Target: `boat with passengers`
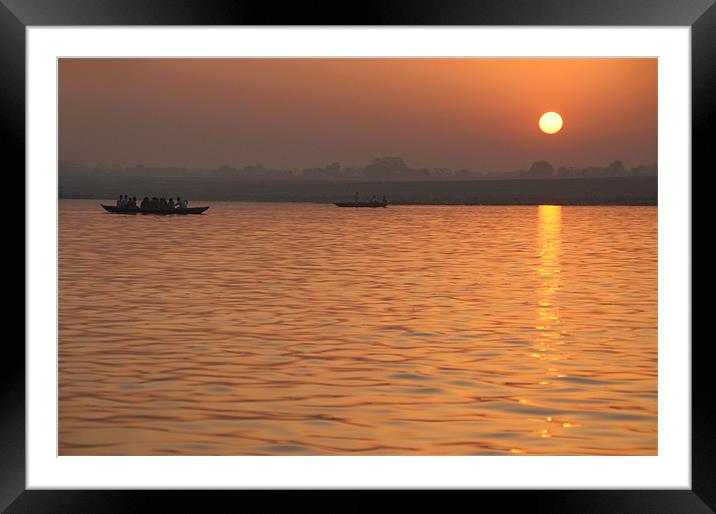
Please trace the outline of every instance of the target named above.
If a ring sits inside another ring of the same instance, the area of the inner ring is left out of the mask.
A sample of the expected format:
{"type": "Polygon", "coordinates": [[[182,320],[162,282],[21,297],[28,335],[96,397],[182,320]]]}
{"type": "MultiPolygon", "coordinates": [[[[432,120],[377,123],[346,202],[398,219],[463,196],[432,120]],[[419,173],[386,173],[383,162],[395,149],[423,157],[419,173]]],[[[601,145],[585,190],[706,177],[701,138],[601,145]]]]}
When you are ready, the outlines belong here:
{"type": "Polygon", "coordinates": [[[188,199],[182,199],[178,197],[175,203],[172,197],[171,199],[152,197],[153,198],[145,197],[138,206],[136,197],[131,198],[127,195],[120,195],[115,205],[110,205],[100,204],[107,212],[123,214],[159,214],[164,215],[177,214],[181,215],[190,214],[200,214],[204,212],[209,208],[208,206],[196,207],[188,207],[188,199]]]}
{"type": "Polygon", "coordinates": [[[382,201],[379,201],[375,195],[374,195],[370,201],[359,201],[359,196],[356,192],[354,202],[338,202],[333,204],[339,207],[369,208],[387,207],[388,203],[386,196],[383,196],[382,201]]]}

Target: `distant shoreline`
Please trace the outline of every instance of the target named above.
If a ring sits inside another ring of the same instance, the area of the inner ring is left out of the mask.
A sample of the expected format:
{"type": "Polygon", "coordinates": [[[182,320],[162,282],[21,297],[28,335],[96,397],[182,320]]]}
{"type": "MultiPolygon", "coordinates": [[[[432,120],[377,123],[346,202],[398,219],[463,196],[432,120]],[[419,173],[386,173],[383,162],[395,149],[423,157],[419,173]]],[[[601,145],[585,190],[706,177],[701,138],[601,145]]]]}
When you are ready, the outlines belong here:
{"type": "MultiPolygon", "coordinates": [[[[533,206],[548,205],[561,206],[624,207],[634,206],[639,207],[658,207],[658,203],[636,202],[621,202],[609,203],[603,202],[599,203],[584,201],[586,202],[564,202],[534,201],[536,202],[510,203],[505,202],[483,203],[451,203],[405,202],[397,202],[389,203],[388,207],[393,206],[398,207],[427,206],[453,206],[476,207],[482,206],[487,207],[510,206],[533,206]]],[[[320,205],[333,205],[335,202],[326,202],[295,200],[226,200],[194,199],[191,203],[196,206],[200,204],[209,204],[213,202],[236,203],[284,203],[288,204],[297,203],[320,205]]],[[[58,200],[93,200],[98,203],[107,202],[114,202],[114,199],[91,198],[85,197],[80,198],[59,196],[58,200]]]]}
{"type": "MultiPolygon", "coordinates": [[[[445,202],[438,203],[420,202],[409,202],[395,202],[389,203],[388,207],[393,206],[399,207],[424,206],[462,206],[466,207],[487,206],[537,206],[544,205],[567,206],[608,206],[617,207],[638,206],[647,207],[649,206],[658,207],[658,202],[599,202],[601,203],[587,201],[579,202],[558,202],[540,201],[516,203],[503,202],[483,203],[463,203],[455,202],[451,203],[445,202]]],[[[326,202],[295,200],[223,200],[201,199],[194,199],[191,205],[206,204],[213,202],[236,203],[299,203],[319,205],[333,205],[335,202],[326,202]]],[[[105,198],[75,197],[70,197],[58,196],[59,200],[93,200],[98,203],[107,202],[114,202],[114,199],[105,198]]]]}
{"type": "Polygon", "coordinates": [[[80,179],[61,177],[59,183],[59,199],[86,198],[90,199],[115,198],[120,194],[140,197],[145,196],[188,197],[192,203],[219,201],[258,202],[289,202],[329,204],[354,200],[357,192],[361,200],[368,200],[374,195],[381,200],[384,194],[392,205],[559,205],[658,206],[658,177],[624,177],[523,179],[460,181],[368,182],[343,183],[337,182],[278,182],[246,183],[238,181],[220,181],[137,178],[112,179],[92,177],[80,179]]]}

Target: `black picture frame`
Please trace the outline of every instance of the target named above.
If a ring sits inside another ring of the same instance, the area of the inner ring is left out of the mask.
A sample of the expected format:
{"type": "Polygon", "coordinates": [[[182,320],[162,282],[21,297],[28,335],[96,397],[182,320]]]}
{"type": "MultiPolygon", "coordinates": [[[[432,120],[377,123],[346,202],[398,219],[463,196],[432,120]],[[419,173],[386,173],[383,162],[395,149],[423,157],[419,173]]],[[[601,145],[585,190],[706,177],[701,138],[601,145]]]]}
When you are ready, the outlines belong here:
{"type": "MultiPolygon", "coordinates": [[[[276,3],[268,1],[156,0],[0,0],[0,127],[5,161],[10,172],[25,168],[25,31],[28,26],[95,25],[452,25],[691,26],[692,60],[692,170],[707,172],[707,152],[713,144],[708,130],[716,121],[716,7],[713,0],[602,0],[598,2],[567,0],[441,0],[406,1],[392,0],[365,0],[359,3],[276,3]]],[[[692,345],[692,488],[688,490],[597,490],[463,491],[455,494],[469,495],[472,504],[495,500],[506,506],[553,512],[712,512],[716,509],[714,425],[716,410],[708,395],[713,386],[710,380],[709,340],[693,340],[692,345]]],[[[127,491],[25,490],[25,351],[19,338],[7,337],[0,365],[0,510],[11,512],[94,512],[148,510],[167,506],[167,494],[180,501],[183,511],[218,506],[214,491],[127,491]]],[[[286,500],[315,509],[358,511],[373,505],[374,494],[348,492],[339,504],[324,499],[326,492],[312,492],[310,504],[305,491],[223,491],[237,509],[250,500],[259,500],[262,510],[272,511],[274,503],[286,500]]],[[[414,491],[409,498],[425,506],[425,492],[414,491]]]]}

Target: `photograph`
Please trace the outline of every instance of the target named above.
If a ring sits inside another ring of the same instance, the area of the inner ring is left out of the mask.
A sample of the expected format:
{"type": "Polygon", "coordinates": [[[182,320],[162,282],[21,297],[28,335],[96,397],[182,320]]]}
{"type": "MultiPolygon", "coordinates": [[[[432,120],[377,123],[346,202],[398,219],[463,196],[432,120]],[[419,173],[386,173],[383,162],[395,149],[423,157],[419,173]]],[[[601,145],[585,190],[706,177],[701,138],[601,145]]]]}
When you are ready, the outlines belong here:
{"type": "Polygon", "coordinates": [[[636,0],[513,2],[457,0],[422,3],[384,0],[347,9],[342,4],[277,6],[242,0],[0,0],[2,133],[8,178],[24,178],[24,342],[10,340],[4,355],[0,401],[0,511],[69,513],[167,510],[178,499],[181,510],[198,510],[259,495],[263,507],[322,510],[309,493],[346,492],[346,501],[324,503],[329,510],[374,510],[373,492],[405,492],[425,507],[423,491],[469,494],[479,500],[500,498],[514,510],[578,512],[714,513],[714,412],[708,344],[693,334],[694,172],[712,166],[716,48],[716,0],[653,3],[636,0]]]}
{"type": "Polygon", "coordinates": [[[92,58],[57,58],[58,198],[58,456],[658,456],[658,400],[658,58],[605,57],[420,57],[92,58]]]}

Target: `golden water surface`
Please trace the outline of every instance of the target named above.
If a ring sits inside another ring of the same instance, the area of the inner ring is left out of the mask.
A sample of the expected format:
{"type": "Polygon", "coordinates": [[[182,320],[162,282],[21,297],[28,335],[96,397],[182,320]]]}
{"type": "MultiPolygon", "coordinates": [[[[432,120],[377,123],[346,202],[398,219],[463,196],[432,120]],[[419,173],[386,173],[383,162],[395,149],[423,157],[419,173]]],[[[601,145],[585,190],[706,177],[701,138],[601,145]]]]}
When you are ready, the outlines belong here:
{"type": "Polygon", "coordinates": [[[214,203],[204,216],[113,215],[103,212],[96,201],[61,200],[59,234],[59,454],[64,455],[230,454],[235,455],[632,455],[657,453],[657,207],[461,206],[394,206],[383,209],[342,209],[329,205],[277,203],[214,203]]]}

